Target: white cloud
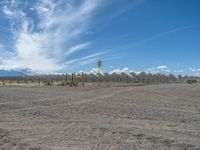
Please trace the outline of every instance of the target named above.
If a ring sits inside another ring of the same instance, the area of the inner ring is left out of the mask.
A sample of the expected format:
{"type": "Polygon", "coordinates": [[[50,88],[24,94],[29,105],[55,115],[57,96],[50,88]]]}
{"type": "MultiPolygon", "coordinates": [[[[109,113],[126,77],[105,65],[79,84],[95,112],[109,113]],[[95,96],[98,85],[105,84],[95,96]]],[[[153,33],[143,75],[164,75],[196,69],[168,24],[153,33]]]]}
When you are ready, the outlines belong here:
{"type": "Polygon", "coordinates": [[[20,69],[16,66],[6,66],[0,65],[0,70],[17,70],[20,69]]]}
{"type": "Polygon", "coordinates": [[[125,68],[120,69],[120,68],[112,70],[110,73],[115,73],[120,74],[121,73],[125,73],[129,74],[130,72],[134,72],[128,68],[125,67],[125,68]]]}
{"type": "MultiPolygon", "coordinates": [[[[12,52],[4,58],[0,64],[9,68],[9,66],[15,66],[18,68],[28,68],[32,70],[37,72],[44,73],[56,72],[66,68],[66,64],[73,60],[66,61],[66,57],[76,52],[88,47],[91,43],[89,42],[77,44],[78,39],[88,30],[90,24],[90,20],[92,16],[97,9],[98,5],[100,4],[101,0],[84,0],[78,4],[72,1],[58,0],[59,1],[49,0],[38,0],[34,6],[28,7],[28,10],[32,12],[37,19],[37,21],[25,11],[18,5],[20,4],[14,5],[20,0],[13,0],[3,6],[3,11],[6,16],[10,18],[11,24],[11,28],[13,35],[14,43],[12,52]]],[[[93,60],[83,60],[86,62],[82,62],[82,65],[87,64],[93,60]]],[[[79,59],[81,62],[81,58],[76,58],[79,59]]],[[[19,3],[22,5],[24,3],[19,3]]]]}
{"type": "Polygon", "coordinates": [[[9,17],[11,17],[15,16],[15,13],[10,10],[9,10],[7,6],[6,6],[2,7],[2,9],[3,13],[9,17]]]}
{"type": "Polygon", "coordinates": [[[149,73],[169,73],[172,71],[167,67],[169,66],[163,65],[161,66],[159,66],[147,69],[146,72],[149,73]]]}
{"type": "Polygon", "coordinates": [[[94,63],[99,59],[95,58],[90,58],[92,59],[85,60],[81,62],[80,63],[81,67],[82,66],[94,63]]]}
{"type": "Polygon", "coordinates": [[[85,56],[83,57],[70,60],[64,63],[64,65],[68,65],[66,66],[71,65],[77,63],[81,63],[83,61],[90,60],[88,59],[98,58],[96,57],[104,54],[106,53],[104,52],[97,52],[99,53],[95,53],[91,55],[85,56]]]}
{"type": "Polygon", "coordinates": [[[91,43],[83,43],[78,45],[77,45],[70,48],[69,49],[65,54],[65,55],[69,55],[80,50],[87,48],[90,44],[91,43]]]}
{"type": "Polygon", "coordinates": [[[0,42],[0,49],[4,48],[4,47],[0,42]]]}
{"type": "Polygon", "coordinates": [[[199,71],[197,69],[193,68],[190,67],[189,70],[193,72],[199,71]]]}
{"type": "Polygon", "coordinates": [[[184,70],[175,70],[174,73],[184,73],[184,70]]]}
{"type": "Polygon", "coordinates": [[[111,65],[112,66],[108,66],[111,68],[115,67],[111,65]]]}
{"type": "Polygon", "coordinates": [[[191,71],[193,75],[198,76],[200,75],[200,68],[194,68],[190,67],[189,69],[188,67],[189,71],[191,71]]]}
{"type": "Polygon", "coordinates": [[[67,70],[76,69],[80,66],[84,66],[86,65],[95,63],[98,59],[98,57],[106,53],[104,52],[99,52],[86,56],[79,58],[72,59],[64,63],[64,65],[66,69],[67,70]]]}
{"type": "MultiPolygon", "coordinates": [[[[128,5],[127,5],[123,8],[120,9],[115,13],[110,17],[117,17],[122,14],[138,6],[139,6],[145,2],[145,0],[135,0],[128,2],[128,5]]],[[[111,1],[110,1],[111,3],[113,2],[111,1]]],[[[123,1],[118,1],[121,2],[123,1]]]]}
{"type": "MultiPolygon", "coordinates": [[[[191,73],[181,69],[177,70],[173,70],[169,69],[169,67],[165,65],[162,66],[159,66],[148,69],[145,71],[137,71],[130,69],[126,67],[121,69],[121,68],[114,69],[109,72],[109,74],[116,73],[116,74],[127,73],[125,74],[130,75],[131,72],[133,72],[137,74],[138,74],[142,72],[150,73],[155,74],[159,73],[164,74],[168,74],[173,73],[177,75],[179,74],[184,75],[189,74],[187,75],[200,76],[200,68],[196,69],[198,68],[195,69],[195,73],[193,68],[192,67],[193,71],[192,73],[191,73]]],[[[93,69],[89,72],[86,73],[94,73],[94,74],[98,73],[98,68],[91,68],[93,69]]]]}
{"type": "Polygon", "coordinates": [[[162,70],[163,69],[168,69],[168,67],[164,65],[165,66],[158,66],[155,68],[160,69],[162,70]]]}
{"type": "Polygon", "coordinates": [[[109,74],[115,73],[118,74],[125,73],[130,76],[133,76],[129,73],[133,72],[137,74],[141,73],[143,71],[138,71],[130,69],[126,67],[125,67],[121,69],[120,68],[114,69],[109,72],[109,74]]]}
{"type": "Polygon", "coordinates": [[[146,39],[144,39],[140,41],[138,41],[138,45],[139,44],[147,42],[158,39],[162,37],[164,37],[171,34],[185,30],[192,28],[192,26],[182,26],[184,27],[175,28],[173,29],[159,34],[148,38],[146,39]]]}
{"type": "Polygon", "coordinates": [[[98,68],[92,68],[90,72],[90,73],[95,74],[97,74],[99,70],[98,68]]]}

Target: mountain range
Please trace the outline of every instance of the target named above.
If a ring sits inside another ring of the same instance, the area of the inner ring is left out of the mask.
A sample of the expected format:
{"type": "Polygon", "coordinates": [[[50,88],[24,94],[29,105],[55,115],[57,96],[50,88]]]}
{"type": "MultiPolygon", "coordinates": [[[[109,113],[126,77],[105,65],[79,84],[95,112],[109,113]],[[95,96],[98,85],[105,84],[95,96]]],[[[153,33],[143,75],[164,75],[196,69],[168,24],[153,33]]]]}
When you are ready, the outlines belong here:
{"type": "Polygon", "coordinates": [[[25,76],[29,74],[26,70],[0,70],[0,77],[4,77],[5,76],[9,77],[16,76],[25,76]]]}

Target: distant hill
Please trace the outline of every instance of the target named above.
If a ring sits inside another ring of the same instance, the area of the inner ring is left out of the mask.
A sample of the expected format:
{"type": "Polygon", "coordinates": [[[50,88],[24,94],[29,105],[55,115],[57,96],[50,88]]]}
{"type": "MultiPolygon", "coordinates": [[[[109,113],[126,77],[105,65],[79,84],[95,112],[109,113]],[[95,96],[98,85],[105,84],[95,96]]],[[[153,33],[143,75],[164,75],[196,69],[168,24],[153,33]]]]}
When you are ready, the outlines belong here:
{"type": "Polygon", "coordinates": [[[8,70],[0,70],[0,77],[9,76],[25,76],[28,74],[26,72],[22,71],[8,70]]]}

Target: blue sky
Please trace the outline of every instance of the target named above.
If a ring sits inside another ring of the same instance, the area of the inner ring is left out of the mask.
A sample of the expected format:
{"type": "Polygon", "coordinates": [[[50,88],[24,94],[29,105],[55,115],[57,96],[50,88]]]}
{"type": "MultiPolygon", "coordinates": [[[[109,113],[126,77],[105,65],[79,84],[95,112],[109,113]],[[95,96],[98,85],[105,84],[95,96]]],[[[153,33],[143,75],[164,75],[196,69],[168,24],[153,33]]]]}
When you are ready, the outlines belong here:
{"type": "Polygon", "coordinates": [[[29,69],[35,72],[42,73],[57,73],[87,71],[88,72],[96,70],[96,60],[103,60],[102,71],[143,71],[155,73],[159,72],[166,73],[196,75],[200,75],[200,62],[199,58],[200,54],[200,0],[34,0],[0,0],[0,69],[29,69]]]}

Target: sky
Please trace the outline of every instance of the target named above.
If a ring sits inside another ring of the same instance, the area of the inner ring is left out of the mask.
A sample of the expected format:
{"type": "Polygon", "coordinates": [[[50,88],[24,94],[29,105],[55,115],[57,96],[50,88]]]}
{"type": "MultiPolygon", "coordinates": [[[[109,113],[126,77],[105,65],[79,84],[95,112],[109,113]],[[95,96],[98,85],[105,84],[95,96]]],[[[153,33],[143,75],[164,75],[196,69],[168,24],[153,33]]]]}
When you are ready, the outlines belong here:
{"type": "Polygon", "coordinates": [[[55,73],[78,72],[82,71],[89,72],[96,72],[96,62],[99,60],[103,61],[102,72],[112,72],[133,71],[137,72],[144,71],[152,73],[158,73],[190,75],[200,75],[200,1],[198,0],[33,0],[0,0],[0,70],[15,70],[26,69],[38,73],[55,73]]]}

